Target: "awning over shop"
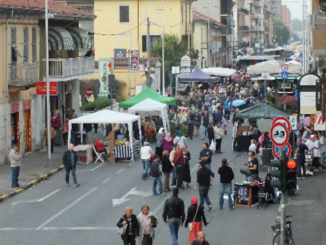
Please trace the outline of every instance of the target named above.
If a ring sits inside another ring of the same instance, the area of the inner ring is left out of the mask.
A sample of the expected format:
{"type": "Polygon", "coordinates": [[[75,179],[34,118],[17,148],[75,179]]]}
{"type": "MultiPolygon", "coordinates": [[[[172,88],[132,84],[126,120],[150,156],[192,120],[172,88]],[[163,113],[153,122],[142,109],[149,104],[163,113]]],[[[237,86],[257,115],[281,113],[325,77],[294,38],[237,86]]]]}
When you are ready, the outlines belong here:
{"type": "Polygon", "coordinates": [[[78,27],[69,27],[67,29],[73,38],[76,49],[87,49],[91,48],[91,40],[89,36],[87,31],[78,27]]]}
{"type": "Polygon", "coordinates": [[[69,31],[62,27],[56,26],[53,26],[49,27],[49,50],[56,50],[53,48],[57,47],[56,51],[57,50],[74,50],[75,48],[74,41],[69,31]]]}
{"type": "Polygon", "coordinates": [[[282,111],[264,102],[263,103],[255,105],[255,106],[245,109],[237,113],[236,112],[235,118],[250,119],[274,119],[277,117],[281,116],[286,117],[288,118],[290,114],[284,111],[282,111]]]}

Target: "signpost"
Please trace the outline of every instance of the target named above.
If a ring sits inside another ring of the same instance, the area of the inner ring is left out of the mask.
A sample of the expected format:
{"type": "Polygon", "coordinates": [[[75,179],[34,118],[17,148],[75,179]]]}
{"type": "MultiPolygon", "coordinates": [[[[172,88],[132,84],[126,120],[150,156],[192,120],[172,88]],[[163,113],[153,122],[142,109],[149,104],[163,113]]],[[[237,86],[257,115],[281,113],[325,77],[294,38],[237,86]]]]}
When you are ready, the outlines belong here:
{"type": "Polygon", "coordinates": [[[272,146],[272,152],[274,157],[278,159],[280,159],[282,154],[282,149],[285,153],[287,157],[291,157],[290,156],[292,152],[292,149],[290,145],[290,143],[287,143],[283,148],[283,150],[282,148],[275,145],[272,146]]]}
{"type": "Polygon", "coordinates": [[[282,71],[281,74],[281,78],[285,80],[288,80],[289,73],[286,71],[282,71]]]}
{"type": "Polygon", "coordinates": [[[279,122],[282,123],[287,127],[289,132],[291,131],[291,126],[289,120],[285,117],[279,117],[275,118],[272,122],[272,126],[273,125],[279,122]]]}
{"type": "Polygon", "coordinates": [[[274,124],[273,124],[271,128],[270,133],[271,139],[274,145],[281,147],[282,147],[287,144],[287,143],[289,139],[289,133],[288,129],[283,123],[279,122],[278,122],[274,124]]]}
{"type": "Polygon", "coordinates": [[[289,116],[289,119],[292,131],[293,130],[297,130],[297,117],[295,116],[289,116]]]}

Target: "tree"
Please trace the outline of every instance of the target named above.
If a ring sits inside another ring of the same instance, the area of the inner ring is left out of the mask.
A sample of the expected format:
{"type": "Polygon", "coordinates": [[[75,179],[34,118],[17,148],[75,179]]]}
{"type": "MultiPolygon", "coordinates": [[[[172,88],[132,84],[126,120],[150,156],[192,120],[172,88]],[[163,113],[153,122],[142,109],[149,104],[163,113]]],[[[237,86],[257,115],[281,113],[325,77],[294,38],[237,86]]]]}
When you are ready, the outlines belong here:
{"type": "Polygon", "coordinates": [[[290,31],[288,27],[284,25],[284,23],[280,20],[274,20],[274,37],[275,43],[277,43],[282,46],[283,45],[290,39],[290,31]]]}
{"type": "MultiPolygon", "coordinates": [[[[186,43],[179,39],[179,37],[175,35],[164,35],[164,41],[165,71],[166,85],[167,87],[169,82],[168,75],[172,70],[172,66],[179,66],[181,57],[185,55],[187,52],[187,47],[186,43]]],[[[161,38],[159,38],[155,45],[152,47],[151,52],[151,56],[153,57],[157,57],[162,58],[162,42],[161,38]]]]}

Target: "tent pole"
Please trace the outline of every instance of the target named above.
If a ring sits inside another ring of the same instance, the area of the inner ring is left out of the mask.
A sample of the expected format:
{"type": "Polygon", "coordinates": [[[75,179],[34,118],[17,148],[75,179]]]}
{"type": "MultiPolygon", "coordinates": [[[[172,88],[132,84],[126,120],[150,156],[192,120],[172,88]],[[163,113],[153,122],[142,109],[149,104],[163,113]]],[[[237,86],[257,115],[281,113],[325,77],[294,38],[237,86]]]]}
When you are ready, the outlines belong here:
{"type": "Polygon", "coordinates": [[[138,120],[139,134],[140,144],[142,147],[142,139],[141,124],[141,119],[140,115],[138,120]]]}
{"type": "Polygon", "coordinates": [[[67,147],[69,148],[70,143],[71,141],[71,134],[72,124],[70,120],[68,123],[68,136],[67,147]]]}
{"type": "Polygon", "coordinates": [[[130,144],[131,154],[131,161],[134,162],[133,146],[133,133],[132,122],[130,122],[128,123],[129,131],[130,144]]]}

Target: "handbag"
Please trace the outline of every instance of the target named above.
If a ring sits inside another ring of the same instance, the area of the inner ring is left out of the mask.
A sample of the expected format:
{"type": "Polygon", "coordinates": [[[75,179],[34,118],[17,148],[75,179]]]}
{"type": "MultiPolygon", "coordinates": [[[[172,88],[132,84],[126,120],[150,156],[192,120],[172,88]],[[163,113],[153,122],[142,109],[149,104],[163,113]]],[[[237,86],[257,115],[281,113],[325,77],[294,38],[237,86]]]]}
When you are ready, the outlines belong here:
{"type": "Polygon", "coordinates": [[[200,205],[197,205],[197,209],[194,217],[193,222],[189,223],[188,226],[188,227],[191,232],[193,228],[193,224],[191,223],[195,222],[196,217],[198,212],[199,206],[200,205]]]}
{"type": "Polygon", "coordinates": [[[216,149],[216,142],[213,140],[212,140],[209,148],[211,151],[215,151],[216,149]]]}
{"type": "MultiPolygon", "coordinates": [[[[125,224],[127,225],[124,225],[117,230],[118,234],[120,234],[122,236],[126,234],[127,226],[129,225],[125,224]]],[[[125,221],[124,217],[122,215],[122,219],[125,221]]]]}

